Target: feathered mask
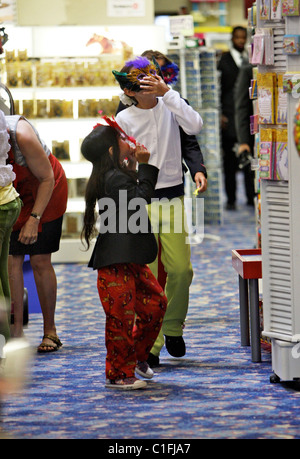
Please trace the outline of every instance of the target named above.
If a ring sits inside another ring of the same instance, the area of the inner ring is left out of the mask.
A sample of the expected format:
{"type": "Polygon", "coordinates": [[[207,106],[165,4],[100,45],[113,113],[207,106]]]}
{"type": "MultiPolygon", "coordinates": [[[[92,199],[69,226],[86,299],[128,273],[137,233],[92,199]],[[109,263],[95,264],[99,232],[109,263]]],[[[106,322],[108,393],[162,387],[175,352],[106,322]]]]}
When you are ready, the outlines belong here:
{"type": "Polygon", "coordinates": [[[137,92],[141,90],[140,86],[141,82],[145,76],[154,76],[160,73],[160,68],[158,64],[155,59],[151,62],[145,57],[139,57],[135,59],[130,61],[125,62],[125,67],[131,68],[130,73],[120,72],[113,70],[112,72],[114,76],[120,85],[122,89],[126,88],[132,91],[137,92]]]}
{"type": "MultiPolygon", "coordinates": [[[[113,116],[110,118],[106,116],[102,116],[102,118],[107,124],[108,125],[116,130],[124,140],[126,140],[129,145],[134,144],[132,145],[136,146],[137,142],[135,138],[127,135],[124,130],[120,127],[113,116]]],[[[103,124],[99,123],[97,123],[94,127],[94,129],[98,127],[99,126],[104,126],[103,124]]]]}
{"type": "Polygon", "coordinates": [[[168,84],[175,84],[178,80],[179,68],[175,63],[171,62],[168,63],[161,67],[161,71],[163,75],[163,78],[167,85],[168,84]]]}

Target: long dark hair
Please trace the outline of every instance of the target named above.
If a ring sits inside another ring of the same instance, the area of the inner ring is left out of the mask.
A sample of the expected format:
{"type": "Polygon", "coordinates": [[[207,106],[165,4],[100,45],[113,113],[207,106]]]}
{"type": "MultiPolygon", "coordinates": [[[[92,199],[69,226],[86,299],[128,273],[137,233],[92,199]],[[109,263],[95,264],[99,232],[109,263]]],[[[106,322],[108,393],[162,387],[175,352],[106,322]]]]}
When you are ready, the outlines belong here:
{"type": "Polygon", "coordinates": [[[113,127],[98,125],[83,141],[81,147],[81,151],[84,158],[91,162],[93,166],[91,175],[86,186],[85,199],[86,204],[83,223],[83,228],[80,239],[84,239],[87,245],[87,250],[90,246],[90,240],[95,236],[96,232],[95,228],[96,218],[95,207],[98,200],[105,195],[105,174],[111,169],[121,169],[119,158],[120,153],[118,141],[119,134],[113,127]],[[110,147],[112,147],[112,156],[109,152],[110,147]]]}

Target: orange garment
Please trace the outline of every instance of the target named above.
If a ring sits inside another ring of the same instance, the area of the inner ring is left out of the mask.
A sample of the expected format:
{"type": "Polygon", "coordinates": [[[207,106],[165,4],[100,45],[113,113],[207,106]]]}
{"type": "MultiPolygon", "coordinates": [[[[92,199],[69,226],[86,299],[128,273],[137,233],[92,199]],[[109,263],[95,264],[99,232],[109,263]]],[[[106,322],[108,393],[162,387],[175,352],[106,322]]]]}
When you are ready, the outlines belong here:
{"type": "Polygon", "coordinates": [[[99,269],[97,285],[100,299],[106,315],[106,346],[107,350],[106,365],[106,377],[111,380],[129,378],[134,376],[137,361],[146,361],[161,328],[163,319],[167,306],[167,299],[162,289],[147,265],[142,265],[130,263],[112,265],[99,269]]]}

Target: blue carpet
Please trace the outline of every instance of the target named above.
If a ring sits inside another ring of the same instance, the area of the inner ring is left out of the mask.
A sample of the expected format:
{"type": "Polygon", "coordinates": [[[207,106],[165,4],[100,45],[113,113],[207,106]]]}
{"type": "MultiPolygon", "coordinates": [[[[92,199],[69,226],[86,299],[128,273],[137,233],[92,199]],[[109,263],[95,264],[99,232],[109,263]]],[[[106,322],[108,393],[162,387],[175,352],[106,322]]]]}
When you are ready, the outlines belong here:
{"type": "MultiPolygon", "coordinates": [[[[300,393],[292,384],[270,384],[271,357],[267,349],[262,352],[262,363],[251,363],[251,349],[240,347],[238,289],[237,276],[231,265],[231,249],[252,248],[256,242],[254,211],[248,208],[241,201],[238,212],[224,212],[224,225],[220,227],[206,227],[206,237],[201,245],[192,247],[192,258],[195,274],[191,292],[189,313],[184,334],[187,346],[187,355],[180,359],[171,358],[164,349],[161,358],[161,364],[147,390],[124,393],[110,391],[104,387],[105,346],[104,341],[104,314],[100,305],[96,289],[96,274],[82,265],[55,265],[58,281],[57,329],[64,346],[59,352],[47,355],[37,355],[30,370],[30,376],[25,390],[20,395],[7,397],[3,404],[1,427],[8,437],[19,439],[232,439],[289,439],[300,438],[300,423],[299,419],[300,393]]],[[[41,314],[32,314],[25,334],[34,347],[39,344],[42,333],[41,314]]]]}

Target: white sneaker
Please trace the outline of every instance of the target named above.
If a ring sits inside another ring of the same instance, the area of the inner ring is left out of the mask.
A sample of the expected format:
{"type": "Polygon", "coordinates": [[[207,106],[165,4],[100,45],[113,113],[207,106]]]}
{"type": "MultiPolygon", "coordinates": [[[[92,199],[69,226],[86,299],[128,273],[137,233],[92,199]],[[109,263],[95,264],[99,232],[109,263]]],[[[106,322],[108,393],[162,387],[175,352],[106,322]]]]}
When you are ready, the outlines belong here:
{"type": "Polygon", "coordinates": [[[137,374],[147,379],[149,379],[153,378],[154,374],[153,370],[150,367],[146,361],[142,361],[144,362],[138,362],[135,370],[137,374]]]}
{"type": "Polygon", "coordinates": [[[109,388],[121,390],[131,390],[142,389],[146,388],[147,384],[146,382],[138,379],[139,378],[131,377],[133,378],[128,378],[113,380],[106,379],[106,383],[104,387],[109,388]]]}

